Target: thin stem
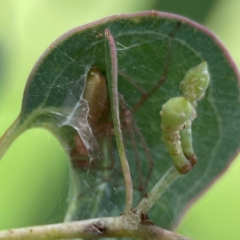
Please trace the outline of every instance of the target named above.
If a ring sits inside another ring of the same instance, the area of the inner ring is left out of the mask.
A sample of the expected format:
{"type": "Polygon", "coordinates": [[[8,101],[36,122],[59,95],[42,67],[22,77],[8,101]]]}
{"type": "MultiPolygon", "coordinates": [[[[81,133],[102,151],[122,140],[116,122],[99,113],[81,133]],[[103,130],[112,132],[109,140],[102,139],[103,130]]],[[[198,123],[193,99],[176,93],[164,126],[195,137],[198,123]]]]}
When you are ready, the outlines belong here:
{"type": "Polygon", "coordinates": [[[138,205],[137,208],[138,213],[147,213],[156,201],[164,192],[176,179],[182,175],[175,167],[176,166],[172,166],[156,184],[151,190],[148,194],[145,195],[138,205]]]}
{"type": "Polygon", "coordinates": [[[119,104],[117,74],[118,76],[117,66],[117,62],[116,49],[115,45],[114,40],[108,28],[105,32],[106,38],[106,52],[107,70],[108,74],[109,88],[110,98],[112,106],[112,115],[114,126],[115,135],[119,154],[123,173],[125,185],[126,193],[126,210],[129,211],[132,207],[132,182],[129,165],[127,159],[123,142],[119,112],[119,104]]]}
{"type": "Polygon", "coordinates": [[[10,230],[0,231],[0,240],[47,240],[66,239],[81,238],[88,239],[111,238],[125,238],[153,240],[191,240],[188,238],[163,229],[153,224],[145,224],[138,220],[132,212],[131,214],[118,217],[100,218],[67,223],[39,226],[10,230]]]}

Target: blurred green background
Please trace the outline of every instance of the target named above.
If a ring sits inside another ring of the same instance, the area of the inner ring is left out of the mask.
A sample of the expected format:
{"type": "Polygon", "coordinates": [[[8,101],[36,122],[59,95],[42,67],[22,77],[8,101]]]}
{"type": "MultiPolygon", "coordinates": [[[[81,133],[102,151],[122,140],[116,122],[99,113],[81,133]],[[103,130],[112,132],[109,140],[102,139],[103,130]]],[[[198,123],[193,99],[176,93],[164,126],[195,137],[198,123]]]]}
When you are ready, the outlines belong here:
{"type": "MultiPolygon", "coordinates": [[[[82,0],[48,0],[1,0],[0,5],[0,92],[1,96],[0,107],[0,134],[2,135],[19,114],[21,106],[21,101],[26,80],[34,64],[49,44],[65,32],[75,27],[113,14],[128,13],[149,10],[157,10],[171,12],[186,16],[210,28],[222,41],[239,67],[240,63],[240,35],[239,28],[240,16],[239,12],[240,6],[239,0],[143,0],[90,0],[86,1],[82,0]]],[[[17,139],[0,163],[0,229],[6,229],[60,221],[66,209],[67,202],[68,180],[69,171],[68,166],[68,160],[57,140],[47,131],[39,129],[35,129],[26,132],[17,139]]],[[[240,239],[240,159],[238,158],[231,165],[225,174],[204,194],[193,204],[178,227],[178,232],[198,240],[220,240],[224,239],[235,240],[240,239]]]]}

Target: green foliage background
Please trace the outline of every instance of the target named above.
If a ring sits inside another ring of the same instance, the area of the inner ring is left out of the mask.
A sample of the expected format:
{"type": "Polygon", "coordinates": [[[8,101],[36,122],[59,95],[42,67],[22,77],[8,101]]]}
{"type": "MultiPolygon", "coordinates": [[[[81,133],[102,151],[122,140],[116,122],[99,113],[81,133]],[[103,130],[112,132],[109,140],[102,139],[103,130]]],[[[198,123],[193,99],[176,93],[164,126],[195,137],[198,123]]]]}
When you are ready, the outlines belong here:
{"type": "MultiPolygon", "coordinates": [[[[201,23],[211,29],[224,43],[236,62],[240,67],[240,41],[239,26],[240,16],[238,12],[240,5],[238,0],[225,1],[221,0],[212,1],[208,0],[144,0],[140,1],[114,0],[72,0],[68,1],[26,0],[17,1],[11,0],[2,0],[0,4],[0,92],[1,96],[0,109],[0,135],[5,131],[18,115],[21,107],[21,101],[26,80],[34,64],[49,44],[65,32],[74,27],[114,14],[135,12],[153,9],[181,14],[201,23]]],[[[20,136],[0,163],[0,229],[6,229],[60,221],[66,208],[68,184],[68,160],[57,140],[45,130],[35,129],[27,132],[20,136]]],[[[240,199],[240,159],[236,159],[224,176],[211,187],[190,209],[183,219],[177,230],[181,234],[200,240],[211,239],[228,239],[232,240],[240,239],[240,232],[239,223],[240,209],[239,205],[240,199]]]]}

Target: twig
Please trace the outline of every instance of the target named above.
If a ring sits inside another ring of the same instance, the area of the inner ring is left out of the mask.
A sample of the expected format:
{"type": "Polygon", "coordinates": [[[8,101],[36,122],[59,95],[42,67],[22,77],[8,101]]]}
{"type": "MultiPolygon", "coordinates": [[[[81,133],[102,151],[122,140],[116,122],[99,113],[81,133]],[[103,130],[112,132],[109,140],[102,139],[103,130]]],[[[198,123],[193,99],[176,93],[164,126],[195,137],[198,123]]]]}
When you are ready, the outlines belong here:
{"type": "Polygon", "coordinates": [[[51,240],[62,239],[83,238],[88,239],[111,238],[122,238],[124,237],[136,239],[155,240],[189,240],[191,239],[171,232],[163,229],[153,224],[142,223],[137,215],[132,213],[130,214],[126,214],[119,217],[114,217],[93,219],[67,223],[49,225],[32,227],[16,229],[12,230],[8,230],[0,232],[0,240],[51,240]]]}

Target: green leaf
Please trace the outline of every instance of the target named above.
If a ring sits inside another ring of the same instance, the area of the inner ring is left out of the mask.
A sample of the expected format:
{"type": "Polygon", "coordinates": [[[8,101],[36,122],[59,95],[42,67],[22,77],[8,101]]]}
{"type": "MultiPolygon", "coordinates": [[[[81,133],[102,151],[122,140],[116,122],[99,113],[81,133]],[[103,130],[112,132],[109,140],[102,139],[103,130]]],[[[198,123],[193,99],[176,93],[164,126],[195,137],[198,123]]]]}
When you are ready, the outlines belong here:
{"type": "Polygon", "coordinates": [[[82,96],[89,70],[94,66],[106,77],[107,71],[105,49],[105,30],[109,29],[114,39],[117,51],[119,102],[123,138],[133,180],[134,189],[134,207],[146,191],[145,186],[150,189],[169,168],[173,163],[165,148],[164,144],[160,139],[161,135],[159,110],[168,99],[179,95],[179,84],[188,70],[205,60],[208,64],[211,81],[205,97],[199,102],[197,110],[198,117],[193,123],[193,146],[199,161],[196,167],[189,173],[174,183],[157,202],[149,214],[151,220],[158,225],[165,228],[172,228],[179,219],[186,207],[223,172],[237,153],[240,143],[239,73],[227,52],[215,36],[206,29],[184,18],[178,16],[156,12],[146,12],[130,15],[120,15],[107,18],[72,30],[62,36],[49,47],[36,64],[29,77],[24,94],[21,114],[15,122],[1,139],[1,154],[2,156],[14,139],[25,130],[34,127],[43,127],[48,129],[56,135],[62,143],[72,160],[74,156],[76,136],[81,136],[89,153],[89,159],[72,162],[80,168],[73,170],[74,183],[80,184],[72,188],[72,196],[79,194],[78,200],[73,202],[69,209],[67,218],[84,219],[92,217],[119,215],[125,208],[125,189],[114,135],[107,132],[107,125],[111,127],[113,123],[110,106],[106,107],[107,117],[98,123],[99,129],[93,132],[87,118],[88,107],[82,96]],[[155,164],[151,172],[151,158],[155,164]],[[107,168],[111,164],[114,168],[107,168]]]}

